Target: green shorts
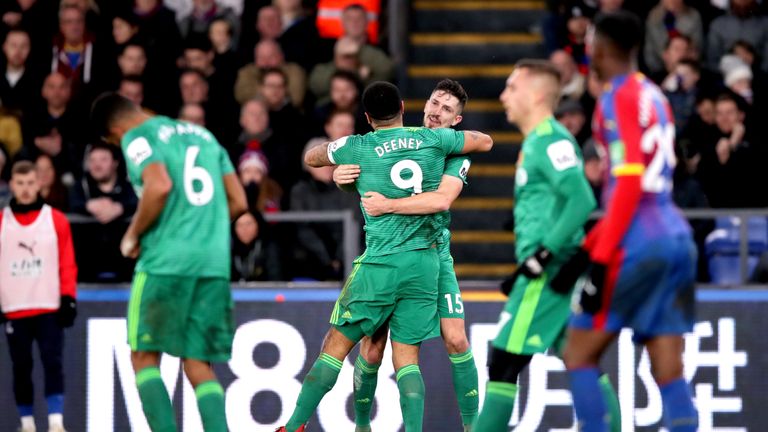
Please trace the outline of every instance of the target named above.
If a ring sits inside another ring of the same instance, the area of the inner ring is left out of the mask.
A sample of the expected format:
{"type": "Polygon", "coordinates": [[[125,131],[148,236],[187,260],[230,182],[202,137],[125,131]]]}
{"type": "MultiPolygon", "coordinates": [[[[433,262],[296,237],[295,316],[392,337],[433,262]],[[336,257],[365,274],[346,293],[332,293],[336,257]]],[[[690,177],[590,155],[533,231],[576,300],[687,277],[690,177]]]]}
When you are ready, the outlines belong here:
{"type": "Polygon", "coordinates": [[[212,362],[223,362],[230,359],[234,334],[233,305],[229,281],[225,278],[206,278],[169,275],[154,275],[138,271],[134,277],[128,309],[128,341],[132,351],[161,352],[183,358],[212,362]]]}
{"type": "Polygon", "coordinates": [[[464,308],[459,287],[454,269],[454,261],[450,253],[450,242],[438,243],[439,265],[438,290],[438,312],[440,318],[454,318],[465,319],[464,308]]]}
{"type": "Polygon", "coordinates": [[[564,295],[554,292],[549,286],[550,274],[557,274],[557,267],[536,279],[529,279],[522,275],[518,277],[503,311],[500,317],[500,330],[493,342],[493,347],[515,354],[529,354],[542,353],[551,348],[556,350],[560,349],[570,315],[571,295],[564,295]]]}
{"type": "Polygon", "coordinates": [[[329,321],[343,334],[351,340],[358,341],[364,336],[372,336],[382,325],[390,324],[390,338],[394,341],[415,346],[423,341],[440,335],[439,318],[437,311],[437,283],[439,267],[438,255],[435,247],[383,256],[370,257],[364,254],[355,260],[353,269],[344,286],[329,321]]]}

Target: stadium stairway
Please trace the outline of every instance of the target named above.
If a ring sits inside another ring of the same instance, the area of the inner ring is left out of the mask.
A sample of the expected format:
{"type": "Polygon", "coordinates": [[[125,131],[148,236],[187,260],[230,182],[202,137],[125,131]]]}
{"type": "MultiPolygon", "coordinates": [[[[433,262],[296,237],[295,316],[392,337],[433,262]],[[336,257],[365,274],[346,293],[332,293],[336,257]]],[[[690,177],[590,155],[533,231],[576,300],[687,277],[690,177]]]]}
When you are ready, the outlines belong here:
{"type": "Polygon", "coordinates": [[[479,130],[493,135],[495,147],[491,153],[474,156],[467,187],[452,208],[452,247],[457,275],[462,279],[498,279],[514,270],[514,232],[504,229],[512,217],[515,164],[522,136],[508,124],[498,97],[515,62],[522,57],[541,57],[544,53],[539,27],[545,11],[545,0],[416,0],[411,3],[409,26],[409,48],[406,79],[402,85],[406,100],[406,124],[420,124],[425,100],[439,79],[450,78],[460,81],[467,91],[470,99],[460,128],[479,130]]]}

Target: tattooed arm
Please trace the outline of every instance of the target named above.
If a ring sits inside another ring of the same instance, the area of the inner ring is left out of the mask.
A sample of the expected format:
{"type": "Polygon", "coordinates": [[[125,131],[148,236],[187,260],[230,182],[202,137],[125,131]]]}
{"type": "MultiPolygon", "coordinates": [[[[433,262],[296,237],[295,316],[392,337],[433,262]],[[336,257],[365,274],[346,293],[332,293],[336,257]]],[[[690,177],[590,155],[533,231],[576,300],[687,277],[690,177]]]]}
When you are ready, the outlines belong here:
{"type": "Polygon", "coordinates": [[[464,131],[464,145],[462,153],[487,152],[491,150],[493,146],[493,139],[489,135],[474,131],[464,131]]]}

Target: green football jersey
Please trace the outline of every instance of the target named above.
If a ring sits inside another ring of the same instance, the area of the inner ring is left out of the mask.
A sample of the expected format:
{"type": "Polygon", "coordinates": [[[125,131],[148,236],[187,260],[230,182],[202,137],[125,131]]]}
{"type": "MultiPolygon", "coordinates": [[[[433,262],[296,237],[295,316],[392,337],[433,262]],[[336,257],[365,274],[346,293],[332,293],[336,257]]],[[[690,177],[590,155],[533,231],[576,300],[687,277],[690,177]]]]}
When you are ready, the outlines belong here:
{"type": "Polygon", "coordinates": [[[230,277],[230,224],[227,198],[222,176],[235,171],[226,152],[211,133],[202,127],[157,115],[124,134],[121,145],[125,156],[129,178],[140,197],[143,184],[141,175],[144,169],[152,163],[164,164],[173,185],[165,206],[156,222],[141,236],[141,251],[135,270],[160,275],[178,275],[204,277],[230,277]]]}
{"type": "MultiPolygon", "coordinates": [[[[464,134],[450,129],[407,128],[399,127],[378,130],[362,136],[357,135],[341,138],[328,146],[328,158],[335,164],[356,164],[360,166],[361,173],[355,184],[361,197],[369,191],[375,191],[389,198],[403,198],[414,194],[437,190],[445,168],[446,155],[461,153],[464,146],[464,134]]],[[[388,214],[372,218],[364,212],[367,254],[373,256],[432,247],[444,226],[444,216],[438,215],[415,216],[388,214]]]]}
{"type": "Polygon", "coordinates": [[[572,250],[580,245],[584,234],[582,228],[590,213],[595,207],[595,199],[584,175],[581,152],[573,136],[561,124],[551,117],[538,125],[532,133],[525,138],[517,162],[514,211],[516,242],[516,254],[519,261],[532,254],[541,245],[551,250],[556,256],[562,252],[572,250]]]}
{"type": "MultiPolygon", "coordinates": [[[[459,179],[466,185],[468,172],[471,165],[471,159],[465,155],[449,157],[446,161],[443,175],[455,177],[459,179]]],[[[443,228],[438,240],[439,243],[446,243],[450,241],[450,229],[451,215],[449,211],[445,211],[438,214],[442,224],[443,228]]]]}

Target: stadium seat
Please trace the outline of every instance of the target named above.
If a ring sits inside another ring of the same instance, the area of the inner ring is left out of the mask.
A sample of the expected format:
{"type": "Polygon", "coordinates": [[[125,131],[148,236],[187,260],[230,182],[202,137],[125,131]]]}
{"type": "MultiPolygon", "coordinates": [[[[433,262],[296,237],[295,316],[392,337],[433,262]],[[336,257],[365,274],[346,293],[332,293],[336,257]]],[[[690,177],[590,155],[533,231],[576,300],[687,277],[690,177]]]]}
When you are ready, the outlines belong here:
{"type": "MultiPolygon", "coordinates": [[[[732,217],[716,219],[716,229],[707,236],[705,246],[710,276],[713,283],[718,284],[736,284],[741,283],[739,256],[740,234],[740,219],[732,217]]],[[[762,253],[768,250],[768,219],[755,217],[748,219],[748,275],[752,274],[762,253]]]]}
{"type": "MultiPolygon", "coordinates": [[[[728,255],[718,255],[710,256],[708,260],[708,265],[710,277],[713,284],[730,285],[741,284],[740,266],[738,254],[730,254],[728,255]]],[[[759,260],[759,256],[753,255],[748,255],[748,276],[752,275],[759,260]]]]}

